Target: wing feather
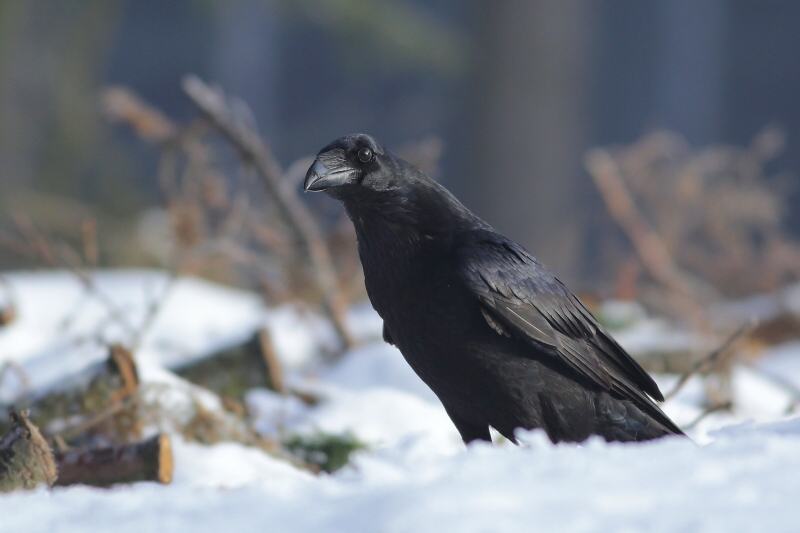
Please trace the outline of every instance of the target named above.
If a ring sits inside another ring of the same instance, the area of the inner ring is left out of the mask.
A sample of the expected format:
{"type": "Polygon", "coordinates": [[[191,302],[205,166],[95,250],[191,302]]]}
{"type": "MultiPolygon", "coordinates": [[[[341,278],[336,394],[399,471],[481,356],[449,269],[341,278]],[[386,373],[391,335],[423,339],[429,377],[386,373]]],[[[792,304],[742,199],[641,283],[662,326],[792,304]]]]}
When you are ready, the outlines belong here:
{"type": "Polygon", "coordinates": [[[658,400],[663,400],[663,396],[654,381],[641,367],[604,329],[581,302],[554,276],[532,256],[517,244],[493,232],[459,248],[460,271],[462,278],[481,303],[484,315],[494,330],[525,339],[557,357],[578,373],[603,388],[640,401],[648,395],[658,400]]]}

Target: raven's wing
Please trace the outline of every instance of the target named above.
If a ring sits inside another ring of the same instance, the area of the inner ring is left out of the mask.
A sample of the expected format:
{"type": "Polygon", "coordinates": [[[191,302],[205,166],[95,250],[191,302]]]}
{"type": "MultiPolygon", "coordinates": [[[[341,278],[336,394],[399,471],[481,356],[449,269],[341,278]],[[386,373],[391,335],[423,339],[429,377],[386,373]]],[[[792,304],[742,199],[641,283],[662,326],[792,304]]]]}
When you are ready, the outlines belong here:
{"type": "Polygon", "coordinates": [[[462,278],[478,299],[487,322],[499,333],[524,339],[559,358],[577,372],[601,387],[638,402],[652,403],[643,393],[663,402],[663,396],[653,380],[595,319],[585,306],[548,270],[519,245],[492,232],[491,238],[477,240],[458,247],[459,271],[462,278]]]}

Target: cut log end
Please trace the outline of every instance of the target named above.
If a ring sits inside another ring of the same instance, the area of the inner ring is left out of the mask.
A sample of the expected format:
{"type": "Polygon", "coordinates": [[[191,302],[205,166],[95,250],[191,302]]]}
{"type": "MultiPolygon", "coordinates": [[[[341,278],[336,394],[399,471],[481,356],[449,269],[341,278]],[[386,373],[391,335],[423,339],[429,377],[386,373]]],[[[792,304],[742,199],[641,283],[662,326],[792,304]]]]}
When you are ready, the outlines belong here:
{"type": "Polygon", "coordinates": [[[172,481],[173,467],[173,458],[170,441],[168,435],[161,434],[157,436],[158,447],[157,472],[156,481],[163,484],[168,484],[172,481]]]}

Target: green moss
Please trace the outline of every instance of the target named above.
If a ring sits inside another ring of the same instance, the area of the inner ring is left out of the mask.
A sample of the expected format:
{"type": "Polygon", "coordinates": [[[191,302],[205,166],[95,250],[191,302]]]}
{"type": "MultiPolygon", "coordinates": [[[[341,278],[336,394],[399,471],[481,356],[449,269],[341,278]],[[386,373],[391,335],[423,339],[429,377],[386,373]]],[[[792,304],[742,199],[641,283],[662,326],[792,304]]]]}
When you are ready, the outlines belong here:
{"type": "Polygon", "coordinates": [[[323,471],[331,473],[343,467],[348,463],[351,453],[357,450],[366,449],[366,445],[358,440],[354,435],[349,432],[339,435],[317,432],[312,435],[293,435],[283,440],[283,445],[291,455],[307,463],[317,466],[323,471]]]}

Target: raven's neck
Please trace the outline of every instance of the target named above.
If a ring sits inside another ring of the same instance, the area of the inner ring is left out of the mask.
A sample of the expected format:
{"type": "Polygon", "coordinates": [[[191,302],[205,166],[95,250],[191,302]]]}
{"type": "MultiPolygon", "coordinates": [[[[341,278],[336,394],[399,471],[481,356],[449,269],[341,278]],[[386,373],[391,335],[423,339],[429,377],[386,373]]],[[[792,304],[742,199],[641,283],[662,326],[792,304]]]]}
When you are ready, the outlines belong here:
{"type": "MultiPolygon", "coordinates": [[[[357,237],[359,254],[367,278],[382,278],[385,282],[387,276],[404,276],[418,262],[431,238],[427,231],[431,225],[422,219],[422,215],[414,204],[399,196],[382,196],[380,200],[362,203],[344,202],[345,208],[354,225],[357,237]]],[[[450,242],[450,231],[446,225],[438,225],[437,239],[443,243],[450,242]]]]}
{"type": "Polygon", "coordinates": [[[364,271],[367,292],[376,310],[386,319],[385,313],[391,312],[387,303],[405,299],[412,289],[424,286],[437,276],[448,277],[454,275],[451,271],[455,264],[455,249],[462,233],[475,228],[488,227],[464,207],[439,185],[434,189],[375,194],[371,197],[348,198],[342,202],[354,225],[357,234],[359,254],[364,271]]]}
{"type": "Polygon", "coordinates": [[[445,252],[451,249],[458,235],[473,228],[489,227],[461,205],[447,190],[437,184],[427,188],[409,188],[388,192],[363,191],[360,195],[344,199],[343,204],[356,230],[362,262],[380,258],[382,262],[410,262],[421,253],[428,253],[429,248],[437,252],[445,252]]]}
{"type": "Polygon", "coordinates": [[[421,240],[437,240],[440,245],[451,243],[455,234],[472,229],[491,229],[488,225],[463,206],[449,191],[439,184],[426,178],[410,186],[389,191],[378,191],[362,188],[354,190],[345,198],[340,198],[348,215],[353,222],[358,235],[367,237],[371,234],[381,238],[396,237],[392,247],[403,247],[421,240]]]}

